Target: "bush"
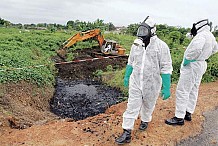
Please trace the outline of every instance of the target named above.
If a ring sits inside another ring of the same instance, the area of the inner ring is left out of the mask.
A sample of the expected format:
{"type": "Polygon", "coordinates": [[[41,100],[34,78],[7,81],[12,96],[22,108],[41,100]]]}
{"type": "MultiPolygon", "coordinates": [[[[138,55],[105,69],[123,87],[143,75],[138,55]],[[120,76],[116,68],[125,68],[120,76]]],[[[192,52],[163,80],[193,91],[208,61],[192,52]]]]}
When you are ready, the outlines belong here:
{"type": "Polygon", "coordinates": [[[53,84],[54,82],[54,78],[55,68],[50,58],[56,53],[52,50],[59,48],[56,42],[58,34],[52,37],[50,33],[48,34],[44,32],[38,31],[23,31],[16,29],[9,29],[0,28],[0,52],[1,56],[0,61],[0,83],[13,82],[17,82],[23,80],[29,81],[36,84],[40,85],[53,84]],[[40,67],[37,65],[42,65],[40,67]]]}

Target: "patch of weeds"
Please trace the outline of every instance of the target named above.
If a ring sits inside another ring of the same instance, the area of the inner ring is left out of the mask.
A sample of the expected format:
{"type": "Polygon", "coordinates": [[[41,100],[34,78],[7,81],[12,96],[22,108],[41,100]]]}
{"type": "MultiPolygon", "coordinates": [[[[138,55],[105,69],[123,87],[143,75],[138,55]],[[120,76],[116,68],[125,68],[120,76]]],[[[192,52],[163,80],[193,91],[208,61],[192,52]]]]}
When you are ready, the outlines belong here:
{"type": "Polygon", "coordinates": [[[93,72],[93,75],[100,78],[101,76],[102,78],[103,71],[101,70],[95,70],[97,71],[93,72]]]}
{"type": "Polygon", "coordinates": [[[106,68],[106,69],[108,72],[113,71],[113,69],[112,65],[108,65],[106,68]]]}

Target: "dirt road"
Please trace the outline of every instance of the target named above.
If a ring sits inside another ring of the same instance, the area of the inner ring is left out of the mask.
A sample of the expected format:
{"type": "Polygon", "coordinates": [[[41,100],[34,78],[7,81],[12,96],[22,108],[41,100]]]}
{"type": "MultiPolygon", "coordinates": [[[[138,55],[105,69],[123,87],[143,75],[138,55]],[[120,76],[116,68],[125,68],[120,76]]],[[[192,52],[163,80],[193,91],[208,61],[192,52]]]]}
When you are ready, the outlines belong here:
{"type": "MultiPolygon", "coordinates": [[[[105,113],[79,121],[61,120],[54,120],[45,124],[39,124],[23,130],[11,129],[6,130],[0,134],[0,145],[3,146],[20,146],[18,145],[27,146],[115,146],[114,140],[122,131],[121,125],[122,123],[122,114],[126,107],[126,102],[122,102],[122,103],[112,106],[105,113]]],[[[199,98],[192,122],[186,122],[184,126],[180,126],[176,127],[167,125],[164,122],[165,119],[174,116],[175,104],[175,94],[173,94],[171,98],[166,101],[164,101],[159,98],[153,115],[153,119],[148,128],[145,132],[139,132],[138,127],[140,120],[136,120],[135,128],[132,134],[132,142],[126,145],[132,146],[170,145],[177,145],[181,141],[200,134],[202,131],[207,133],[202,137],[198,137],[200,138],[197,143],[206,138],[208,138],[208,143],[217,145],[217,137],[210,139],[207,137],[208,133],[216,132],[217,129],[211,128],[215,131],[206,130],[208,125],[215,126],[214,124],[206,124],[211,122],[218,121],[216,115],[212,118],[208,118],[206,113],[206,122],[204,125],[203,123],[205,119],[203,112],[214,110],[218,105],[218,82],[206,83],[200,86],[199,98]]],[[[172,93],[175,93],[176,85],[172,85],[172,93]]]]}

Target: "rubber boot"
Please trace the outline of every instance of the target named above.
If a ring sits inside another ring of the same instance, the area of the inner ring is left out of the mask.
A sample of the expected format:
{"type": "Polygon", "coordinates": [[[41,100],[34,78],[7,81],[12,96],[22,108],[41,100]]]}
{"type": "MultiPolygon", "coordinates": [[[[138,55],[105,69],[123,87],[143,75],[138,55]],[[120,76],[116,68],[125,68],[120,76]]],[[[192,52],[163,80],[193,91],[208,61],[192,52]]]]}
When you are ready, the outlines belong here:
{"type": "Polygon", "coordinates": [[[184,119],[182,118],[173,117],[173,118],[165,120],[165,123],[169,125],[184,125],[184,119]]]}
{"type": "Polygon", "coordinates": [[[139,127],[139,130],[143,130],[142,131],[146,130],[148,126],[148,122],[145,122],[141,121],[141,123],[139,127]]]}
{"type": "Polygon", "coordinates": [[[192,114],[188,112],[187,111],[184,119],[188,121],[191,121],[192,120],[191,115],[192,114]]]}
{"type": "Polygon", "coordinates": [[[115,140],[116,143],[119,144],[130,143],[131,141],[131,130],[129,130],[123,129],[123,131],[122,135],[115,140]]]}

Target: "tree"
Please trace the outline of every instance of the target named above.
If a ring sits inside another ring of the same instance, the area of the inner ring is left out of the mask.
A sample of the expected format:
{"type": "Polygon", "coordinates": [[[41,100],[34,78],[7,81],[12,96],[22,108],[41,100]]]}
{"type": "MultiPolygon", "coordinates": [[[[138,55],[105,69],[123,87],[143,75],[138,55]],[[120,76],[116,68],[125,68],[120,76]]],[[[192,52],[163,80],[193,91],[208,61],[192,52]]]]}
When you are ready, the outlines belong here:
{"type": "Polygon", "coordinates": [[[71,20],[67,22],[67,28],[69,29],[73,29],[75,25],[75,22],[71,20]]]}
{"type": "Polygon", "coordinates": [[[5,21],[5,20],[0,17],[0,25],[4,25],[5,21]]]}
{"type": "Polygon", "coordinates": [[[115,28],[115,27],[111,22],[109,23],[104,23],[103,20],[99,19],[95,20],[97,21],[92,22],[88,22],[76,20],[74,21],[71,20],[67,22],[67,27],[68,29],[72,29],[78,31],[85,31],[93,29],[99,28],[103,31],[108,30],[114,30],[115,28]]]}
{"type": "Polygon", "coordinates": [[[110,31],[115,30],[117,28],[113,25],[114,24],[110,22],[108,25],[109,32],[110,31]]]}
{"type": "Polygon", "coordinates": [[[23,25],[20,23],[16,24],[12,24],[13,27],[21,29],[23,28],[23,25]]]}
{"type": "Polygon", "coordinates": [[[161,24],[156,26],[157,30],[161,31],[162,30],[167,29],[167,25],[165,24],[161,24]]]}
{"type": "Polygon", "coordinates": [[[131,35],[136,36],[138,27],[139,27],[139,24],[132,24],[128,25],[126,30],[126,34],[130,34],[131,35]]]}
{"type": "MultiPolygon", "coordinates": [[[[45,23],[39,23],[35,26],[39,27],[46,27],[48,25],[45,23]]],[[[32,25],[33,26],[34,28],[34,25],[32,25]]]]}
{"type": "Polygon", "coordinates": [[[218,26],[215,26],[214,29],[213,33],[215,37],[218,37],[218,26]]]}
{"type": "Polygon", "coordinates": [[[7,29],[10,25],[11,27],[11,22],[7,21],[5,21],[4,24],[4,25],[7,29]]]}
{"type": "Polygon", "coordinates": [[[172,39],[173,42],[180,43],[179,41],[181,36],[181,33],[178,31],[172,31],[171,33],[170,31],[169,38],[172,39]]]}
{"type": "Polygon", "coordinates": [[[11,26],[11,22],[3,19],[1,17],[0,20],[0,26],[5,26],[6,28],[10,26],[11,26]]]}

